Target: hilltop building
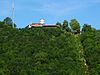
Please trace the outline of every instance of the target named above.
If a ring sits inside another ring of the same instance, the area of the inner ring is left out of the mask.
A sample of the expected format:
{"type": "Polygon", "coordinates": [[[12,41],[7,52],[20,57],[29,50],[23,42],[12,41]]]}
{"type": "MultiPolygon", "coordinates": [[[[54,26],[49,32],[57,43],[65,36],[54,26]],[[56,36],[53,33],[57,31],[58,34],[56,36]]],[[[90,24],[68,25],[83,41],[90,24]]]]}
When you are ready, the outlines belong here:
{"type": "Polygon", "coordinates": [[[37,27],[59,27],[57,25],[53,24],[45,24],[45,20],[43,19],[39,19],[41,20],[37,23],[30,23],[32,24],[28,25],[28,28],[37,27]]]}

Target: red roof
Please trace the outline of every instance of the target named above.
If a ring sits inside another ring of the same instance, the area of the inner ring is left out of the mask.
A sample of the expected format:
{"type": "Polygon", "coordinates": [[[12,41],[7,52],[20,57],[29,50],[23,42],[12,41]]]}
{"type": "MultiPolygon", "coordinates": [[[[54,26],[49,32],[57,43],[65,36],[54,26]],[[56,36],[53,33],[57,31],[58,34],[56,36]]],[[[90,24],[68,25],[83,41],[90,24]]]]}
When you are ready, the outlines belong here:
{"type": "Polygon", "coordinates": [[[39,23],[32,23],[31,26],[43,26],[43,24],[39,23]]]}
{"type": "Polygon", "coordinates": [[[43,24],[39,23],[32,23],[31,26],[36,27],[41,27],[39,26],[48,27],[57,27],[57,25],[50,24],[48,25],[43,24]]]}

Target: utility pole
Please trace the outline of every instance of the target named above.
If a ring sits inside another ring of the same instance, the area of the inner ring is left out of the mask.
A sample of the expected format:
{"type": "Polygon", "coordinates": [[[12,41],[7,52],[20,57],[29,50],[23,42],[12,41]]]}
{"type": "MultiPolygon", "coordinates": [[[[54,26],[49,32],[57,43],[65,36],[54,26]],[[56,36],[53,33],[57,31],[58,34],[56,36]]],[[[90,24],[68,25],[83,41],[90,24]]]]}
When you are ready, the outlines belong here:
{"type": "Polygon", "coordinates": [[[13,27],[14,29],[14,0],[12,0],[12,17],[13,27]]]}

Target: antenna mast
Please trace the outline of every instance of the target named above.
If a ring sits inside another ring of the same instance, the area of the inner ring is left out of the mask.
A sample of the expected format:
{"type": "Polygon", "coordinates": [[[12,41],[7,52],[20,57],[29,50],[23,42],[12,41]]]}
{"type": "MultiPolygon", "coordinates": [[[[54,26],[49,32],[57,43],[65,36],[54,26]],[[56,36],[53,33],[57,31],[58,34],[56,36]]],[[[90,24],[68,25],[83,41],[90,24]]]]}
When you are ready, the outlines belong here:
{"type": "Polygon", "coordinates": [[[14,29],[14,0],[12,0],[12,15],[13,27],[14,29]]]}

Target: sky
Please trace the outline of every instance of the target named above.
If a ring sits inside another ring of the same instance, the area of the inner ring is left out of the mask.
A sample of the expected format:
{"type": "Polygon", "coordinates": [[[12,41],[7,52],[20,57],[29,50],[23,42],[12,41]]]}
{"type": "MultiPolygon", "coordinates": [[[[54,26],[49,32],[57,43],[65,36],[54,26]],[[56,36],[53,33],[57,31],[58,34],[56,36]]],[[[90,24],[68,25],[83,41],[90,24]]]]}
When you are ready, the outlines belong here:
{"type": "MultiPolygon", "coordinates": [[[[100,0],[14,0],[14,7],[15,5],[14,14],[14,22],[16,23],[18,28],[22,28],[27,26],[29,24],[33,22],[39,22],[40,19],[43,18],[45,19],[45,23],[48,24],[55,24],[57,22],[63,22],[64,20],[68,20],[70,22],[71,19],[77,19],[79,22],[81,26],[81,27],[85,24],[89,24],[93,27],[97,29],[100,29],[100,0]]],[[[2,21],[3,19],[7,17],[11,17],[12,19],[12,0],[0,0],[0,20],[2,21]]]]}

